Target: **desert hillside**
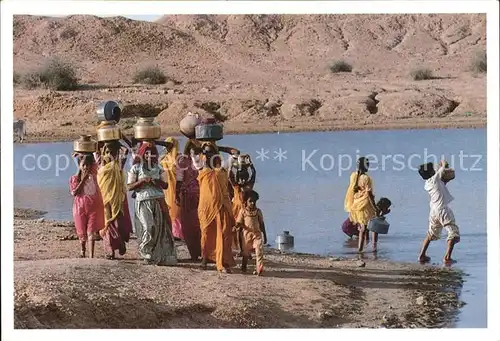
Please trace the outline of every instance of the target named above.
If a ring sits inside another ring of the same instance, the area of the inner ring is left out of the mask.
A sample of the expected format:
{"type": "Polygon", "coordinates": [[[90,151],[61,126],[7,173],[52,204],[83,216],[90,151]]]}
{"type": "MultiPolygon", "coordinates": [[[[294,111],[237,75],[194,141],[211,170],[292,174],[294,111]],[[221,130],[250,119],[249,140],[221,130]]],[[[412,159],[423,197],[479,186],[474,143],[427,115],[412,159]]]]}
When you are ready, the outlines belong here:
{"type": "Polygon", "coordinates": [[[168,15],[155,22],[135,21],[121,17],[105,18],[78,15],[62,18],[14,16],[14,78],[25,78],[53,58],[73,64],[80,88],[69,91],[51,91],[43,88],[27,89],[20,80],[14,90],[14,117],[27,120],[29,138],[51,140],[71,138],[85,131],[94,132],[95,106],[102,99],[120,99],[127,105],[122,126],[130,129],[137,113],[147,111],[157,114],[166,134],[175,130],[179,120],[188,110],[215,115],[224,120],[229,132],[294,130],[393,128],[398,127],[484,126],[486,119],[486,73],[477,71],[478,56],[486,51],[486,16],[477,14],[408,15],[168,15]],[[134,73],[147,66],[157,66],[166,76],[165,83],[156,85],[134,84],[134,73]],[[427,70],[426,80],[415,80],[411,73],[417,70],[427,70]],[[352,68],[343,72],[333,72],[340,60],[352,68]]]}

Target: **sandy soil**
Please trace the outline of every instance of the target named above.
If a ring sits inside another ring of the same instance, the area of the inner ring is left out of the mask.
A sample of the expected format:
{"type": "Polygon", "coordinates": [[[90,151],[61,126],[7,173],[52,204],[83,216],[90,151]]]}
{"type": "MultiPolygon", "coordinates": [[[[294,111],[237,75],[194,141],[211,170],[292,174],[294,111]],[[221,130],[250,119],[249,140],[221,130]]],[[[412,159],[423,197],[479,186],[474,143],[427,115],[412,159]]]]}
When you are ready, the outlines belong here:
{"type": "Polygon", "coordinates": [[[462,304],[456,293],[462,284],[461,274],[451,269],[368,260],[364,266],[354,259],[327,258],[303,254],[285,254],[273,249],[265,249],[266,272],[260,277],[242,273],[235,267],[233,274],[219,274],[212,266],[206,271],[201,270],[199,265],[186,260],[188,256],[185,246],[180,243],[176,246],[181,260],[177,267],[145,266],[138,258],[136,240],[130,241],[127,254],[121,259],[112,261],[104,260],[101,242],[97,242],[96,259],[77,259],[79,247],[72,222],[57,222],[45,220],[37,213],[30,218],[26,213],[21,220],[18,213],[14,223],[14,246],[15,328],[298,328],[364,327],[371,328],[449,327],[462,304]]]}
{"type": "Polygon", "coordinates": [[[447,128],[485,127],[486,123],[486,74],[473,73],[471,66],[478,53],[486,51],[486,16],[479,14],[403,15],[181,15],[166,16],[155,22],[141,22],[120,17],[106,18],[79,15],[62,18],[14,16],[14,71],[20,75],[28,73],[53,57],[73,63],[83,88],[77,91],[28,90],[16,86],[14,94],[14,117],[27,121],[28,141],[55,141],[76,139],[82,133],[95,134],[96,117],[95,110],[99,102],[108,99],[121,100],[125,105],[121,126],[130,134],[137,113],[156,115],[165,135],[177,133],[179,120],[189,111],[195,111],[204,116],[215,116],[224,121],[226,133],[368,129],[447,128]],[[133,84],[132,79],[137,69],[156,64],[170,79],[167,83],[156,86],[133,84]],[[352,65],[352,72],[332,73],[328,68],[335,60],[343,60],[352,65]],[[411,70],[429,68],[434,78],[415,82],[410,76],[411,70]]]}

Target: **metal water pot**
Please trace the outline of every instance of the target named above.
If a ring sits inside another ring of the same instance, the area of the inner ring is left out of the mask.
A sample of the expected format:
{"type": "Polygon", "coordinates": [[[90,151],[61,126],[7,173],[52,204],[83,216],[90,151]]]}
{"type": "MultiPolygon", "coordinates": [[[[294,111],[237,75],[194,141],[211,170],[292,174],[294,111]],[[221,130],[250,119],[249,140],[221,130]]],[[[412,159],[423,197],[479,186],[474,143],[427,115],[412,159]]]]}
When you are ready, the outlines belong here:
{"type": "Polygon", "coordinates": [[[278,235],[277,236],[275,241],[277,245],[283,244],[291,246],[295,245],[294,244],[294,238],[290,233],[289,231],[283,231],[283,233],[278,235]]]}
{"type": "Polygon", "coordinates": [[[222,125],[218,124],[212,124],[202,124],[198,125],[195,127],[195,131],[196,139],[202,141],[217,141],[222,139],[223,137],[223,129],[222,125]]]}
{"type": "Polygon", "coordinates": [[[161,128],[159,124],[154,121],[154,117],[139,117],[136,124],[134,126],[134,137],[139,140],[158,140],[161,136],[161,128]]]}
{"type": "Polygon", "coordinates": [[[91,139],[91,135],[82,135],[79,139],[74,141],[73,143],[75,152],[90,153],[96,152],[97,148],[97,143],[96,141],[91,139]]]}
{"type": "Polygon", "coordinates": [[[375,217],[369,221],[367,228],[370,231],[375,232],[379,234],[388,234],[389,227],[390,225],[385,218],[386,217],[375,217]]]}
{"type": "Polygon", "coordinates": [[[121,132],[115,121],[103,121],[99,126],[97,130],[97,133],[98,141],[105,141],[120,140],[121,138],[121,132]]]}
{"type": "Polygon", "coordinates": [[[114,121],[117,123],[119,122],[121,117],[121,113],[123,109],[123,105],[119,102],[113,101],[104,101],[98,106],[97,111],[97,117],[99,121],[114,121]]]}

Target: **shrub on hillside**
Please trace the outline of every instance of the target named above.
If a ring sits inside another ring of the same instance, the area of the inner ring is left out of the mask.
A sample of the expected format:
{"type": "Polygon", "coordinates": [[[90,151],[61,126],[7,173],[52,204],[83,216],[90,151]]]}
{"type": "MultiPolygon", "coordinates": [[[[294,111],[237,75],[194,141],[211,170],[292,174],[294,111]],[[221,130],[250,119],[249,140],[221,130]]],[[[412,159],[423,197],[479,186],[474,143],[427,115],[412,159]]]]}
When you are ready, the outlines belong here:
{"type": "Polygon", "coordinates": [[[21,81],[21,77],[22,78],[20,74],[16,72],[13,72],[13,83],[14,85],[18,85],[21,81]]]}
{"type": "Polygon", "coordinates": [[[476,73],[486,73],[487,71],[487,59],[486,52],[482,51],[483,52],[479,52],[473,57],[472,61],[471,66],[472,71],[476,73]]]}
{"type": "Polygon", "coordinates": [[[434,78],[433,74],[431,70],[426,68],[422,68],[420,69],[416,69],[411,72],[411,76],[413,80],[417,81],[424,80],[429,80],[434,78]]]}
{"type": "Polygon", "coordinates": [[[167,78],[165,74],[157,67],[147,67],[136,72],[133,79],[134,83],[151,84],[163,84],[167,82],[167,78]]]}
{"type": "Polygon", "coordinates": [[[330,71],[333,73],[347,72],[351,72],[352,70],[352,66],[348,63],[342,60],[337,60],[339,61],[335,61],[330,67],[330,71]]]}
{"type": "Polygon", "coordinates": [[[48,88],[48,89],[61,91],[74,90],[78,87],[78,81],[75,69],[69,64],[63,62],[58,59],[51,59],[39,69],[23,75],[20,81],[26,87],[30,89],[40,87],[48,88]]]}

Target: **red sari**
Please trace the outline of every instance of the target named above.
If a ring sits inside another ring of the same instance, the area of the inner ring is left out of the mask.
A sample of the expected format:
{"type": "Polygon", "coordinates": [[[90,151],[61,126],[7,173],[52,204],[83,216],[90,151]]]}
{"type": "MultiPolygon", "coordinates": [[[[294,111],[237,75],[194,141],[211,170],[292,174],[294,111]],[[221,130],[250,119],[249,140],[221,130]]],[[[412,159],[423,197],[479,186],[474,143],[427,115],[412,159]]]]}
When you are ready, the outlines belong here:
{"type": "Polygon", "coordinates": [[[198,217],[198,205],[200,193],[199,185],[197,180],[198,172],[193,166],[191,158],[185,155],[179,156],[179,166],[177,170],[178,175],[178,179],[182,179],[182,184],[180,190],[180,205],[181,211],[180,216],[182,233],[192,260],[201,257],[201,236],[200,225],[198,217]]]}

